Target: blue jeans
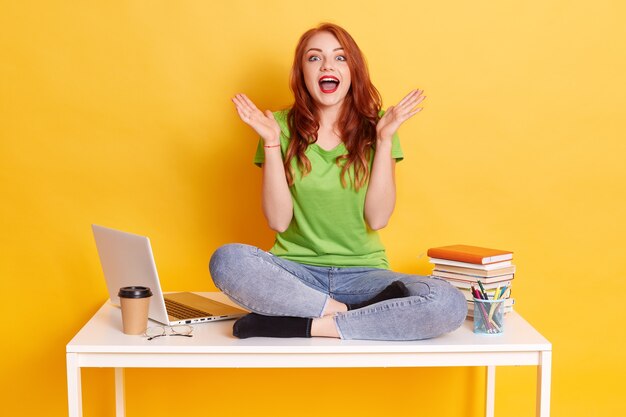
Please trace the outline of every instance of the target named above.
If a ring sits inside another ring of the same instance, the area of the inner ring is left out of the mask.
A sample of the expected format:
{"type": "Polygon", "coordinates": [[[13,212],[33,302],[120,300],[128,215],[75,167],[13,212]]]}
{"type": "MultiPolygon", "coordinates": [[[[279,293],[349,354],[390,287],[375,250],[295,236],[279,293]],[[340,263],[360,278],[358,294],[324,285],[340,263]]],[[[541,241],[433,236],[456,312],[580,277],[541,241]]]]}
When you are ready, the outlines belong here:
{"type": "Polygon", "coordinates": [[[365,301],[376,295],[394,281],[399,280],[405,284],[411,294],[407,297],[389,300],[335,315],[334,320],[341,339],[402,340],[414,340],[430,338],[455,330],[463,323],[467,313],[467,303],[461,292],[444,280],[438,278],[404,274],[378,268],[356,267],[344,268],[306,265],[280,258],[256,247],[242,244],[228,244],[217,249],[211,258],[209,268],[215,285],[237,304],[251,311],[262,315],[303,317],[314,318],[321,317],[327,302],[331,298],[343,303],[353,304],[365,301]]]}

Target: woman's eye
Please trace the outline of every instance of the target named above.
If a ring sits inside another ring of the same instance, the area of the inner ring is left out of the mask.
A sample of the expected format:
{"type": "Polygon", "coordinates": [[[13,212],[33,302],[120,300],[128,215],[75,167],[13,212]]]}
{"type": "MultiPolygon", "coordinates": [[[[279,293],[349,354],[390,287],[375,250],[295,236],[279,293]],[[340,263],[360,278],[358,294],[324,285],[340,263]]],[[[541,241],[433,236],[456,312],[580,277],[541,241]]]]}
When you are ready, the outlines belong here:
{"type": "Polygon", "coordinates": [[[346,61],[346,57],[342,55],[340,55],[336,57],[336,60],[341,61],[346,61]]]}
{"type": "Polygon", "coordinates": [[[321,59],[317,56],[310,56],[308,59],[308,61],[317,61],[321,59]]]}

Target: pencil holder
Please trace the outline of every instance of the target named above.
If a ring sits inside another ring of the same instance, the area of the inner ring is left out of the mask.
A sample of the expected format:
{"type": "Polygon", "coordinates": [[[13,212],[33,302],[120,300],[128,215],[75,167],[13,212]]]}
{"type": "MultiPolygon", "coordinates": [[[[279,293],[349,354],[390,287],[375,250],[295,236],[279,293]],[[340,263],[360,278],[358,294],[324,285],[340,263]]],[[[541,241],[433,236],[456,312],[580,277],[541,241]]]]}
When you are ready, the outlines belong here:
{"type": "Polygon", "coordinates": [[[501,334],[504,330],[504,325],[503,316],[505,299],[493,300],[487,300],[474,298],[474,314],[474,333],[481,334],[501,334]]]}

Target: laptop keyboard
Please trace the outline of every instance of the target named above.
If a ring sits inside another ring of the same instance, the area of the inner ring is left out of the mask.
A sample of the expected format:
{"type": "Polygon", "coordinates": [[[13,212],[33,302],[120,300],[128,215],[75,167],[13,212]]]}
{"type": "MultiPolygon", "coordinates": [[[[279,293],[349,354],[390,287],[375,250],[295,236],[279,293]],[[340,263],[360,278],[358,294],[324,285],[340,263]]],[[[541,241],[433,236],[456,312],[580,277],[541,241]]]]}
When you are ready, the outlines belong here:
{"type": "Polygon", "coordinates": [[[207,312],[196,309],[169,299],[165,299],[165,303],[168,314],[177,318],[182,319],[187,319],[203,317],[212,316],[212,314],[207,312]]]}

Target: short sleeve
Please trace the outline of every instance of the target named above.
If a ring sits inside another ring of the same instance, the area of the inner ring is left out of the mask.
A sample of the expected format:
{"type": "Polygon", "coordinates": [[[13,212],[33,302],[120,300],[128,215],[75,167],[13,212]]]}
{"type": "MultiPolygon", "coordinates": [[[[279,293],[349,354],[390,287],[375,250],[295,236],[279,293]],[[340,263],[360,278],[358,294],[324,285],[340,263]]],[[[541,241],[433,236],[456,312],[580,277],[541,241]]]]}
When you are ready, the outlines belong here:
{"type": "Polygon", "coordinates": [[[263,140],[264,139],[260,138],[259,139],[254,159],[253,163],[259,167],[261,167],[264,161],[264,155],[263,140]]]}
{"type": "MultiPolygon", "coordinates": [[[[392,145],[391,156],[398,162],[402,161],[404,158],[403,152],[401,146],[398,134],[397,135],[397,131],[392,137],[392,145]]],[[[385,113],[385,111],[381,109],[379,112],[379,117],[382,117],[385,113]]]]}
{"type": "Polygon", "coordinates": [[[398,162],[403,161],[404,157],[400,142],[399,137],[397,133],[394,133],[393,137],[392,138],[392,145],[391,156],[398,162]]]}

